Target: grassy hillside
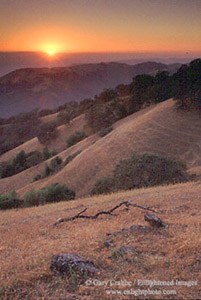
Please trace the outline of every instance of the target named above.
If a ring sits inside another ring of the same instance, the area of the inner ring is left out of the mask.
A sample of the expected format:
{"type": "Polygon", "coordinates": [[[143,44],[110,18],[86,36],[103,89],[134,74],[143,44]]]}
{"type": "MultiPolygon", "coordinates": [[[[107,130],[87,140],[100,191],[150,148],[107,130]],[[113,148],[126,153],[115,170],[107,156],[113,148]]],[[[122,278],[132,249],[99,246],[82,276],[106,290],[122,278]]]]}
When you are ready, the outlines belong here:
{"type": "MultiPolygon", "coordinates": [[[[64,150],[66,146],[66,139],[70,136],[77,131],[82,130],[85,124],[84,115],[81,115],[71,121],[70,124],[66,125],[62,125],[58,127],[58,137],[47,145],[50,151],[54,149],[58,152],[60,152],[64,150]]],[[[0,156],[0,162],[7,161],[11,160],[12,159],[16,156],[16,154],[22,150],[26,152],[30,152],[35,150],[42,151],[44,145],[41,144],[38,140],[38,138],[35,138],[11,150],[0,156]]],[[[51,121],[54,121],[56,117],[56,114],[52,115],[50,115],[46,117],[41,118],[44,123],[51,121]]]]}
{"type": "MultiPolygon", "coordinates": [[[[18,174],[14,175],[10,177],[4,178],[0,180],[0,187],[1,193],[6,193],[12,190],[17,190],[22,189],[27,186],[29,187],[33,181],[34,177],[39,174],[41,174],[45,167],[45,164],[49,164],[52,159],[57,156],[57,155],[53,157],[52,157],[44,162],[43,162],[24,171],[18,174]]],[[[74,146],[59,153],[59,157],[64,161],[71,155],[75,153],[84,151],[86,149],[91,145],[96,142],[96,141],[99,137],[96,135],[92,135],[74,146]]],[[[45,183],[47,179],[47,178],[40,180],[40,184],[44,182],[45,183]]]]}
{"type": "MultiPolygon", "coordinates": [[[[154,299],[199,299],[200,295],[200,249],[201,245],[200,234],[200,217],[201,183],[190,183],[136,190],[111,195],[88,198],[42,206],[1,212],[0,233],[1,272],[0,277],[0,299],[25,299],[29,300],[42,299],[54,300],[59,299],[131,299],[117,295],[107,296],[105,287],[99,286],[76,285],[76,281],[69,280],[65,277],[53,276],[49,268],[52,255],[60,253],[76,253],[84,256],[93,261],[101,269],[95,278],[100,281],[115,280],[123,280],[132,281],[137,280],[198,281],[197,285],[191,287],[181,286],[165,286],[166,290],[175,290],[176,294],[165,297],[157,296],[154,299]],[[132,207],[128,210],[120,208],[116,212],[118,216],[102,216],[95,220],[80,219],[75,221],[59,224],[56,228],[51,225],[59,218],[73,216],[85,207],[89,208],[86,214],[91,215],[102,209],[108,210],[124,200],[130,200],[141,205],[150,206],[159,211],[158,216],[169,226],[164,229],[152,229],[144,220],[145,211],[132,207]],[[133,225],[149,226],[144,229],[138,229],[129,233],[120,233],[115,236],[107,236],[106,233],[112,233],[133,225]],[[137,252],[121,254],[118,249],[122,246],[132,246],[137,252]],[[110,239],[109,246],[104,243],[110,239]]],[[[124,290],[128,287],[120,286],[108,287],[108,290],[124,290]]],[[[132,285],[133,290],[142,289],[148,289],[148,286],[142,286],[132,285]]],[[[158,286],[151,289],[161,289],[158,286]]],[[[153,299],[147,295],[146,299],[153,299]]]]}
{"type": "Polygon", "coordinates": [[[141,153],[146,152],[168,156],[183,160],[188,166],[188,168],[196,167],[201,165],[200,152],[201,142],[201,135],[200,128],[201,120],[194,112],[186,113],[177,111],[175,105],[174,101],[170,99],[157,105],[153,105],[121,120],[114,124],[114,130],[107,135],[91,145],[70,163],[58,173],[42,181],[36,182],[26,186],[18,190],[21,195],[32,189],[38,189],[49,185],[55,182],[67,183],[65,184],[75,191],[77,196],[85,196],[89,194],[95,182],[101,178],[110,174],[119,160],[130,157],[133,152],[141,153]]]}

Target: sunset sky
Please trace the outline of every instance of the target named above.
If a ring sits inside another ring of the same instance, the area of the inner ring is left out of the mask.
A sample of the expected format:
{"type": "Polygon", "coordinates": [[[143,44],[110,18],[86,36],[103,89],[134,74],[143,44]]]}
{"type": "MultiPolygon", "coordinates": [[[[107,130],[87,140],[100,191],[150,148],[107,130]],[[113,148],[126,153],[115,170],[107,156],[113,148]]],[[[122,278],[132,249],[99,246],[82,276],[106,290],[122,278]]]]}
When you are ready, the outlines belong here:
{"type": "Polygon", "coordinates": [[[158,53],[163,52],[180,53],[201,54],[201,0],[0,0],[0,51],[42,51],[46,52],[50,51],[59,52],[148,52],[158,53]]]}

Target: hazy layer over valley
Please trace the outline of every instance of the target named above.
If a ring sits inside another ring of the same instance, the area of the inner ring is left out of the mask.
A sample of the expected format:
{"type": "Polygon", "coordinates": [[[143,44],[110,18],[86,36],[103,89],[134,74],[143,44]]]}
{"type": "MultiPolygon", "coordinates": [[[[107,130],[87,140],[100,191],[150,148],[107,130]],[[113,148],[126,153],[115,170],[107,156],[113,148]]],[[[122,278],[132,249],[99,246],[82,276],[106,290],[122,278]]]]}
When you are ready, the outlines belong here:
{"type": "Polygon", "coordinates": [[[166,71],[173,73],[177,71],[181,64],[177,63],[168,65],[166,64],[151,62],[140,63],[135,65],[130,65],[123,63],[117,63],[111,62],[109,63],[88,64],[76,65],[69,67],[39,68],[27,68],[14,71],[0,78],[0,117],[5,118],[23,112],[30,111],[36,108],[43,109],[47,108],[52,109],[60,105],[73,101],[78,102],[86,98],[90,98],[101,92],[105,88],[113,88],[119,84],[126,84],[130,82],[135,75],[147,73],[148,74],[153,75],[160,71],[166,71]]]}

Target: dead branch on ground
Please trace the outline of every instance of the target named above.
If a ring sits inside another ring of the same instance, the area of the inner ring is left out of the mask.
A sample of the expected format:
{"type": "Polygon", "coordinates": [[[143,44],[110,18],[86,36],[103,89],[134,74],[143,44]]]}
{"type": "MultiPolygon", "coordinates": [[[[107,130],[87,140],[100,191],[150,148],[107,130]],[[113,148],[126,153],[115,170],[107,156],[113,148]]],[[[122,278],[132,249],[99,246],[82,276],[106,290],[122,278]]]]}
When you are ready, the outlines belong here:
{"type": "Polygon", "coordinates": [[[72,221],[79,218],[92,219],[96,219],[101,215],[105,214],[106,215],[110,215],[115,216],[117,215],[113,214],[114,211],[123,205],[124,205],[128,208],[129,206],[136,207],[141,209],[150,211],[155,212],[157,212],[156,211],[149,207],[142,206],[134,203],[131,202],[133,201],[127,200],[129,201],[124,201],[117,205],[111,209],[107,211],[103,211],[105,210],[100,211],[94,215],[93,216],[83,215],[83,213],[88,209],[86,208],[84,209],[80,212],[74,216],[65,218],[61,218],[56,221],[53,225],[54,226],[55,226],[61,223],[69,221],[72,221]]]}

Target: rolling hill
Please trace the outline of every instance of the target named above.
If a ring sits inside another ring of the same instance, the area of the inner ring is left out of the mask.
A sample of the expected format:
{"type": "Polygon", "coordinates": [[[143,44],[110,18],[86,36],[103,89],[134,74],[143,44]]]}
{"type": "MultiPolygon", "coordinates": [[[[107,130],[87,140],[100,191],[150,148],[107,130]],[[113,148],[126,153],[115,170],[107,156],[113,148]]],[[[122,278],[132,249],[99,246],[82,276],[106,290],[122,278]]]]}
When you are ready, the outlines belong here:
{"type": "Polygon", "coordinates": [[[52,109],[68,102],[74,101],[78,102],[86,98],[93,97],[105,88],[113,88],[122,83],[129,83],[133,77],[139,74],[155,74],[159,71],[167,70],[173,73],[178,70],[180,64],[169,65],[153,62],[149,62],[132,65],[111,62],[111,63],[88,64],[76,65],[69,67],[41,68],[29,68],[16,70],[0,78],[0,118],[4,118],[21,113],[22,112],[30,111],[36,108],[43,109],[47,108],[52,109]]]}
{"type": "MultiPolygon", "coordinates": [[[[135,284],[137,279],[170,281],[175,280],[199,282],[200,278],[200,205],[201,185],[199,180],[192,182],[138,189],[106,195],[87,197],[96,181],[111,174],[116,164],[122,159],[130,157],[133,152],[139,153],[148,152],[154,154],[158,154],[183,160],[187,165],[189,173],[195,173],[201,176],[201,118],[197,112],[178,110],[174,100],[170,99],[158,104],[153,104],[114,123],[113,130],[104,137],[100,137],[97,133],[91,135],[74,145],[66,149],[66,139],[72,134],[79,130],[83,130],[86,123],[84,114],[77,117],[67,125],[58,126],[59,136],[48,145],[50,150],[55,149],[64,162],[70,155],[80,152],[72,161],[52,175],[34,182],[33,178],[44,170],[45,164],[50,162],[52,158],[10,177],[0,179],[0,194],[6,193],[14,189],[22,196],[33,189],[37,190],[56,182],[63,183],[76,192],[76,200],[48,204],[36,207],[14,209],[1,212],[0,229],[0,246],[1,262],[0,285],[0,299],[8,300],[13,299],[22,299],[33,300],[43,298],[50,300],[59,299],[76,299],[80,300],[109,299],[123,299],[117,298],[119,291],[123,291],[125,287],[115,286],[112,295],[107,295],[109,289],[103,286],[80,284],[72,277],[53,275],[50,271],[51,256],[60,253],[75,253],[81,255],[94,262],[99,269],[96,279],[102,281],[117,280],[128,280],[133,282],[133,290],[138,290],[143,288],[135,284]],[[145,211],[138,208],[119,208],[115,215],[105,215],[96,219],[79,219],[56,226],[51,226],[60,218],[74,216],[87,207],[87,215],[93,215],[102,210],[107,211],[124,201],[130,200],[139,205],[155,208],[157,215],[168,225],[164,228],[153,228],[145,223],[144,218],[145,211]]],[[[190,287],[183,285],[175,285],[164,289],[170,293],[167,299],[198,299],[200,294],[200,287],[197,283],[190,287]]],[[[12,160],[21,149],[27,152],[35,150],[42,151],[43,145],[35,138],[0,156],[0,162],[12,160]]],[[[55,120],[57,113],[40,118],[43,123],[55,120]]],[[[157,295],[154,299],[161,299],[161,295],[157,295]]],[[[163,291],[162,287],[153,287],[163,291]]]]}
{"type": "MultiPolygon", "coordinates": [[[[64,142],[60,144],[59,139],[52,142],[51,147],[63,152],[59,154],[65,159],[69,155],[79,150],[83,151],[72,161],[57,173],[39,181],[32,183],[34,175],[39,174],[44,167],[44,163],[40,164],[11,177],[5,178],[0,180],[0,191],[5,192],[15,189],[22,195],[33,189],[39,189],[56,182],[64,183],[76,192],[77,197],[84,196],[89,194],[96,181],[111,174],[116,164],[122,159],[130,157],[133,152],[139,153],[148,152],[154,154],[159,154],[179,159],[185,162],[190,170],[197,169],[201,166],[200,149],[201,134],[200,129],[201,120],[197,114],[192,112],[186,113],[176,110],[175,102],[171,99],[158,104],[152,105],[117,122],[113,126],[114,130],[104,137],[101,138],[96,135],[90,136],[69,149],[63,150],[64,142]]],[[[0,160],[10,157],[17,152],[15,149],[2,156],[0,160]]],[[[73,121],[81,127],[85,124],[78,118],[73,121]]],[[[63,136],[63,141],[70,135],[66,127],[63,136]]],[[[22,145],[20,149],[25,149],[26,144],[22,145]]],[[[77,125],[73,130],[78,130],[77,125]]],[[[34,139],[30,144],[37,141],[34,139]]]]}

